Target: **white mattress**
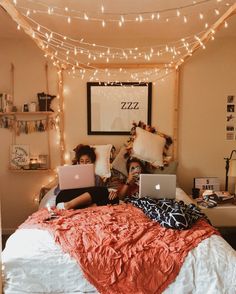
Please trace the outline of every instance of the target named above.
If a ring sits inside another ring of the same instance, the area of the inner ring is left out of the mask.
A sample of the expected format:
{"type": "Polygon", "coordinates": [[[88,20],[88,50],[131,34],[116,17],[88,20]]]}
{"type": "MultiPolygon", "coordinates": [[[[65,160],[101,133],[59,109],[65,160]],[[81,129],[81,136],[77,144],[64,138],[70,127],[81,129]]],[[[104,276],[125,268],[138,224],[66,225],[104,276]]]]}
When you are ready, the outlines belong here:
{"type": "Polygon", "coordinates": [[[5,293],[74,293],[86,293],[88,292],[97,293],[95,288],[86,281],[76,261],[67,254],[63,253],[60,246],[56,244],[48,231],[35,229],[20,229],[10,236],[7,242],[6,247],[2,254],[2,260],[4,272],[5,293]]]}
{"type": "MultiPolygon", "coordinates": [[[[52,237],[48,231],[33,229],[19,229],[8,239],[6,247],[2,254],[2,258],[4,273],[4,294],[37,293],[62,293],[66,294],[79,293],[97,293],[96,289],[85,279],[79,265],[67,254],[63,253],[59,245],[56,245],[52,237]]],[[[224,239],[219,236],[214,235],[202,242],[188,254],[177,278],[164,292],[164,294],[171,294],[175,293],[188,294],[223,294],[236,294],[236,252],[232,248],[224,239]]]]}

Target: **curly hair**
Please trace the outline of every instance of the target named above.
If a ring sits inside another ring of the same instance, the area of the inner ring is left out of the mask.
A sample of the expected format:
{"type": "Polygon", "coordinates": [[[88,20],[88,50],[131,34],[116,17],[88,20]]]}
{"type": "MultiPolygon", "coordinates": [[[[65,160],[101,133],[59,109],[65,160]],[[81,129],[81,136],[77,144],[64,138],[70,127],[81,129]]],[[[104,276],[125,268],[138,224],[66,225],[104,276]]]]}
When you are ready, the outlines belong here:
{"type": "Polygon", "coordinates": [[[96,159],[96,157],[95,148],[91,147],[88,145],[79,144],[79,145],[74,148],[73,150],[75,153],[75,157],[72,162],[74,165],[78,163],[79,163],[80,159],[83,155],[87,155],[91,160],[92,163],[95,163],[96,159]]]}
{"type": "Polygon", "coordinates": [[[129,172],[129,171],[131,163],[136,162],[134,163],[139,163],[139,164],[141,168],[142,173],[146,173],[146,167],[144,162],[136,158],[132,157],[128,158],[128,159],[126,163],[126,167],[128,174],[129,172]]]}

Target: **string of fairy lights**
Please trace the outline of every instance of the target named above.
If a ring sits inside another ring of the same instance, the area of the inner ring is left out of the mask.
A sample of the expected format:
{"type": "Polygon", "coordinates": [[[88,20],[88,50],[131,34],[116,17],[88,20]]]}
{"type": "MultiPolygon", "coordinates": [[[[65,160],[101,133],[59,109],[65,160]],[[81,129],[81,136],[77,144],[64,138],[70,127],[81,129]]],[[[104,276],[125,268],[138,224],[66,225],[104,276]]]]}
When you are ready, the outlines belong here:
{"type": "MultiPolygon", "coordinates": [[[[38,9],[30,9],[29,7],[18,5],[19,1],[15,0],[12,2],[21,9],[26,11],[28,17],[31,13],[36,14],[45,14],[52,15],[66,19],[67,22],[70,23],[74,20],[80,20],[98,22],[100,23],[102,27],[105,27],[107,23],[115,23],[120,27],[124,26],[126,22],[139,22],[139,23],[148,21],[169,22],[171,19],[176,18],[182,19],[184,23],[188,22],[188,16],[190,15],[189,8],[199,8],[198,16],[202,21],[204,18],[204,14],[202,11],[207,3],[213,2],[215,4],[213,9],[215,14],[219,16],[222,2],[226,2],[225,5],[230,7],[230,3],[222,0],[209,0],[193,1],[184,5],[176,7],[167,8],[150,11],[128,12],[111,12],[102,4],[99,10],[92,13],[90,12],[73,9],[67,6],[60,7],[53,5],[49,5],[43,2],[37,1],[38,9]]],[[[35,3],[35,1],[31,0],[24,1],[28,3],[35,3]]]]}
{"type": "MultiPolygon", "coordinates": [[[[34,26],[37,24],[37,30],[34,30],[33,37],[39,36],[43,40],[45,44],[45,48],[51,48],[55,51],[55,55],[58,56],[58,51],[60,48],[66,57],[66,60],[69,60],[69,56],[72,55],[82,54],[87,55],[88,59],[95,61],[95,60],[99,58],[104,60],[108,62],[112,59],[128,60],[129,59],[143,59],[149,61],[153,57],[157,56],[161,56],[164,54],[171,53],[175,56],[181,53],[178,51],[184,48],[186,49],[195,42],[200,35],[204,33],[204,31],[202,31],[196,35],[184,37],[179,40],[167,44],[163,44],[155,45],[146,49],[148,47],[121,48],[117,48],[98,45],[94,43],[92,44],[83,41],[83,39],[77,40],[57,33],[50,30],[44,26],[40,26],[31,18],[29,16],[28,19],[34,26]]],[[[17,27],[20,29],[20,26],[17,27]]]]}
{"type": "MultiPolygon", "coordinates": [[[[172,72],[176,64],[180,65],[184,61],[183,57],[187,55],[192,56],[192,50],[190,49],[197,45],[204,49],[206,45],[200,39],[211,25],[208,19],[214,15],[214,20],[222,15],[234,1],[214,0],[191,1],[182,6],[156,10],[152,11],[122,12],[121,13],[111,12],[102,4],[99,11],[95,12],[80,11],[66,6],[61,7],[50,5],[45,2],[27,0],[23,1],[24,5],[20,5],[22,1],[14,0],[13,2],[17,10],[23,15],[32,28],[32,37],[41,40],[41,47],[45,52],[45,57],[50,58],[54,65],[67,69],[69,73],[75,77],[79,77],[83,79],[86,73],[90,75],[90,80],[98,81],[101,74],[111,81],[118,73],[129,74],[130,81],[139,82],[155,81],[163,78],[163,75],[172,72]],[[67,22],[64,24],[70,26],[72,22],[78,21],[91,22],[96,24],[100,22],[104,28],[107,24],[113,23],[113,25],[117,23],[119,27],[123,26],[127,23],[135,23],[152,22],[156,24],[160,22],[169,23],[175,19],[180,19],[183,26],[190,22],[194,13],[202,22],[202,30],[191,35],[184,36],[177,40],[160,44],[154,44],[151,46],[127,47],[115,47],[88,41],[84,38],[76,39],[53,30],[35,20],[42,14],[52,17],[61,18],[67,22]],[[136,70],[127,70],[123,68],[116,69],[109,69],[109,64],[120,62],[124,63],[141,62],[148,63],[156,60],[161,57],[164,61],[162,67],[150,69],[142,74],[136,70]],[[103,63],[107,64],[107,68],[101,68],[94,63],[103,63]],[[209,3],[213,3],[210,10],[204,10],[209,3]],[[34,8],[29,7],[34,1],[34,8]]],[[[211,40],[214,40],[215,30],[211,31],[211,40]]],[[[225,20],[224,27],[228,27],[228,23],[225,20]]],[[[19,24],[17,29],[22,29],[19,24]]]]}
{"type": "MultiPolygon", "coordinates": [[[[176,69],[176,65],[181,65],[184,61],[184,57],[193,55],[192,48],[198,46],[205,50],[206,44],[202,38],[216,20],[220,18],[225,12],[235,1],[233,0],[210,0],[186,1],[185,5],[160,9],[155,9],[152,11],[142,11],[128,12],[124,11],[118,12],[113,12],[102,3],[99,9],[95,7],[94,12],[90,11],[75,9],[65,5],[60,7],[52,4],[47,1],[19,0],[12,0],[15,8],[24,18],[31,27],[31,37],[40,40],[40,47],[45,53],[45,57],[51,60],[54,66],[58,66],[59,86],[62,82],[61,77],[61,70],[66,69],[68,74],[74,78],[87,79],[98,82],[105,80],[108,84],[115,83],[120,83],[119,77],[128,82],[149,82],[164,81],[166,77],[176,69]],[[100,44],[92,40],[87,40],[85,35],[83,38],[76,39],[68,35],[47,27],[40,18],[41,15],[51,18],[57,18],[66,27],[79,23],[85,25],[88,23],[100,26],[101,30],[111,26],[116,26],[121,30],[130,24],[138,26],[137,29],[143,24],[148,25],[149,23],[156,26],[160,25],[168,27],[177,25],[187,27],[192,24],[192,20],[199,22],[199,31],[192,34],[185,34],[180,38],[162,43],[155,43],[151,45],[146,45],[130,47],[117,47],[106,44],[100,44]],[[109,66],[113,63],[155,63],[157,59],[165,60],[157,66],[146,69],[129,69],[121,67],[116,69],[109,66]],[[95,65],[100,63],[104,63],[108,66],[104,68],[95,65]]],[[[69,160],[69,153],[65,151],[64,140],[60,128],[60,114],[63,113],[63,105],[59,105],[56,116],[54,126],[57,132],[57,143],[60,147],[61,154],[63,154],[65,161],[69,160]]],[[[210,31],[210,40],[214,40],[216,31],[212,28],[210,31]]],[[[23,23],[17,25],[17,30],[26,29],[23,23]]],[[[223,21],[224,28],[228,27],[227,21],[223,21]]],[[[79,5],[75,0],[75,6],[79,5]]],[[[26,132],[24,128],[21,132],[26,132]]]]}

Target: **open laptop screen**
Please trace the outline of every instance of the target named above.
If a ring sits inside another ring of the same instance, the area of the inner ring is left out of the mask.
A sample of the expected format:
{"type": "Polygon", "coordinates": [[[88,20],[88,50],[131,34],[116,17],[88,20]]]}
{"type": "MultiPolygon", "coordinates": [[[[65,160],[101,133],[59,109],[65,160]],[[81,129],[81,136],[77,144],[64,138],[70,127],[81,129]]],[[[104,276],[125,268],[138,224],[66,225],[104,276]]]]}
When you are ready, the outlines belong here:
{"type": "Polygon", "coordinates": [[[176,175],[164,174],[140,174],[140,176],[139,197],[147,197],[145,196],[155,199],[166,198],[171,199],[175,199],[176,193],[176,175]]]}
{"type": "Polygon", "coordinates": [[[80,164],[82,165],[77,165],[59,166],[58,168],[59,188],[62,190],[69,189],[73,189],[96,186],[95,185],[95,173],[94,164],[80,164]]]}

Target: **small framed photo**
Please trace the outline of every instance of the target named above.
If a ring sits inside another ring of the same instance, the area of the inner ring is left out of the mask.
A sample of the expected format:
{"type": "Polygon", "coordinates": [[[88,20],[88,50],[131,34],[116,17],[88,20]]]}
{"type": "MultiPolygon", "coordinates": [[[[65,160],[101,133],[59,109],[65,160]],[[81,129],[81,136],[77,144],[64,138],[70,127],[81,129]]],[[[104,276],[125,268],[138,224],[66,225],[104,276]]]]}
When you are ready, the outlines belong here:
{"type": "Polygon", "coordinates": [[[196,177],[198,178],[194,178],[194,188],[196,188],[200,189],[200,195],[206,190],[220,191],[220,179],[217,177],[196,177]]]}
{"type": "Polygon", "coordinates": [[[227,98],[227,103],[234,103],[234,95],[228,95],[227,98]]]}
{"type": "Polygon", "coordinates": [[[234,130],[234,125],[227,125],[226,127],[226,131],[234,131],[235,129],[234,130]]]}
{"type": "Polygon", "coordinates": [[[235,138],[234,132],[227,132],[226,135],[226,140],[227,140],[231,141],[235,139],[234,136],[235,138]]]}
{"type": "Polygon", "coordinates": [[[44,154],[40,154],[38,157],[39,169],[47,169],[49,168],[49,164],[48,155],[44,154]]]}
{"type": "Polygon", "coordinates": [[[13,145],[11,146],[10,155],[10,168],[15,169],[24,169],[28,168],[29,164],[30,155],[29,154],[29,145],[13,145]]]}
{"type": "Polygon", "coordinates": [[[232,113],[226,116],[226,121],[231,123],[234,122],[235,118],[235,117],[232,113]]]}
{"type": "Polygon", "coordinates": [[[229,112],[234,113],[235,111],[235,105],[233,104],[228,104],[227,107],[227,112],[229,112]]]}

